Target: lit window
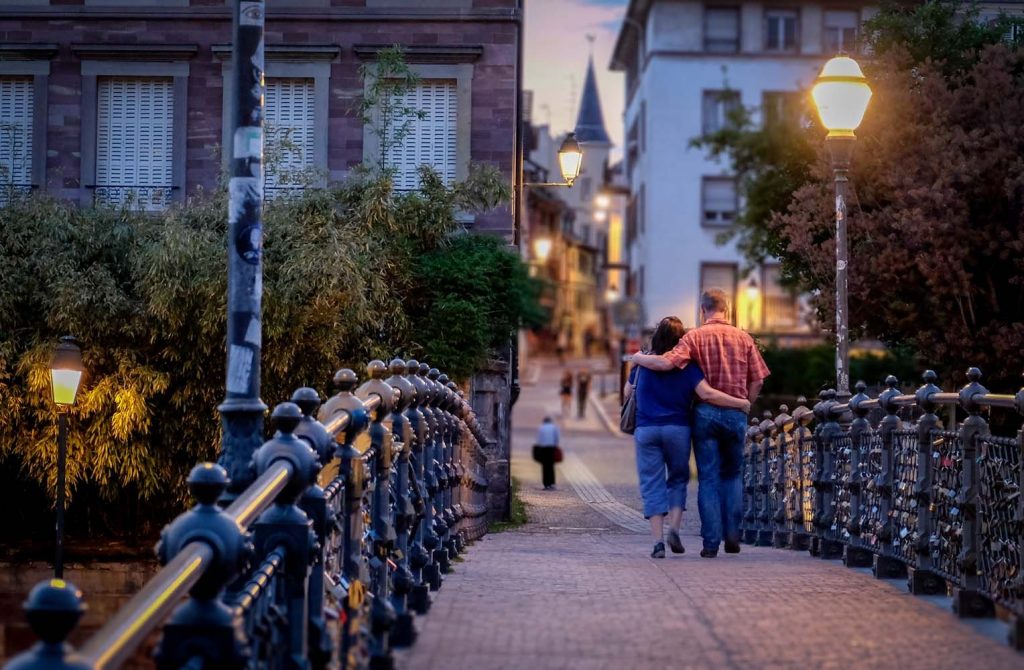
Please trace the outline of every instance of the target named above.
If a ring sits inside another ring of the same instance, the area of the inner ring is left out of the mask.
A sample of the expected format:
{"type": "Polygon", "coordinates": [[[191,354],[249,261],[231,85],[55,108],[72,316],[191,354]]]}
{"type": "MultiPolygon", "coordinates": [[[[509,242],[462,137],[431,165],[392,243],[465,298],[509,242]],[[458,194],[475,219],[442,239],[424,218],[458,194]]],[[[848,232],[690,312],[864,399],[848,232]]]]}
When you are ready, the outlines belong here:
{"type": "Polygon", "coordinates": [[[797,10],[781,10],[775,9],[765,11],[765,50],[772,52],[788,52],[795,51],[797,47],[797,10]]]}
{"type": "Polygon", "coordinates": [[[737,210],[737,203],[736,184],[734,178],[724,177],[704,177],[702,184],[702,204],[703,208],[702,221],[705,226],[717,227],[730,226],[735,222],[737,210]]]}
{"type": "MultiPolygon", "coordinates": [[[[735,301],[737,286],[737,265],[728,263],[702,263],[700,269],[700,293],[710,289],[719,289],[725,292],[730,300],[730,307],[735,306],[735,301]]],[[[731,320],[735,325],[735,309],[730,309],[731,320]]]]}
{"type": "Polygon", "coordinates": [[[171,198],[173,158],[173,80],[169,78],[111,78],[99,78],[97,87],[96,198],[102,202],[113,205],[128,205],[144,211],[158,211],[167,207],[171,198]]]}
{"type": "Polygon", "coordinates": [[[799,318],[798,303],[796,295],[781,283],[781,266],[774,264],[764,266],[763,271],[764,303],[764,323],[767,331],[790,331],[799,327],[799,318]]]}

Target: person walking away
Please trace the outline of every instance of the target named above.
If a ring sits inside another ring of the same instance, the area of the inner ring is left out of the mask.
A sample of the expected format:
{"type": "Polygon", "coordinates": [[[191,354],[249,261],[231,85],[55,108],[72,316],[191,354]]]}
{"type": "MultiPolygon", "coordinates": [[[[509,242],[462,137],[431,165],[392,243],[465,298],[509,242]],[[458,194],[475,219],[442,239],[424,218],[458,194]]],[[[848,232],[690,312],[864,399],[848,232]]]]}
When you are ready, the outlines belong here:
{"type": "MultiPolygon", "coordinates": [[[[663,372],[656,372],[636,366],[631,370],[624,396],[636,393],[636,426],[634,434],[638,475],[644,515],[649,521],[654,545],[651,558],[664,558],[666,542],[674,554],[685,552],[679,533],[686,504],[691,444],[691,415],[695,395],[705,401],[745,412],[749,410],[749,401],[716,391],[706,380],[698,364],[691,362],[684,367],[663,372]]],[[[651,350],[654,355],[664,355],[686,334],[683,325],[677,317],[667,317],[660,322],[651,339],[651,350]]]]}
{"type": "MultiPolygon", "coordinates": [[[[698,472],[698,504],[703,542],[702,557],[714,558],[724,537],[726,553],[739,553],[739,525],[742,513],[742,493],[743,443],[748,421],[746,412],[702,401],[694,409],[693,444],[698,472]]],[[[633,357],[634,362],[650,370],[663,371],[684,367],[692,361],[700,366],[711,386],[728,395],[754,402],[770,372],[750,335],[732,325],[728,318],[730,307],[726,293],[719,289],[708,289],[701,294],[700,311],[703,325],[686,333],[674,348],[663,354],[638,354],[633,357]]]]}
{"type": "Polygon", "coordinates": [[[551,490],[555,488],[555,452],[559,444],[560,435],[558,427],[550,416],[546,416],[539,428],[535,448],[535,458],[540,462],[542,469],[542,482],[545,490],[551,490]]]}
{"type": "Polygon", "coordinates": [[[571,411],[571,407],[573,380],[573,375],[571,371],[567,369],[563,372],[561,379],[559,395],[561,400],[561,417],[563,421],[569,418],[571,411]]]}
{"type": "Polygon", "coordinates": [[[581,369],[577,376],[577,401],[578,419],[585,419],[587,401],[591,380],[591,376],[588,369],[581,369]]]}

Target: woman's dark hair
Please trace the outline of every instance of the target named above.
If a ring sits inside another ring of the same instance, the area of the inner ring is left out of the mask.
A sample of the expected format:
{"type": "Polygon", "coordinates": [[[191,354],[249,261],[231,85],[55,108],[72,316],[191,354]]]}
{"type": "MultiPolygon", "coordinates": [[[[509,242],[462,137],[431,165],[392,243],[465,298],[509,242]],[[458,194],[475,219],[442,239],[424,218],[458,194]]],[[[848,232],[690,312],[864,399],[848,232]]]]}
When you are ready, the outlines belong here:
{"type": "Polygon", "coordinates": [[[676,345],[686,332],[681,320],[674,316],[670,316],[662,319],[659,323],[651,339],[651,349],[653,354],[661,355],[672,349],[676,345]]]}

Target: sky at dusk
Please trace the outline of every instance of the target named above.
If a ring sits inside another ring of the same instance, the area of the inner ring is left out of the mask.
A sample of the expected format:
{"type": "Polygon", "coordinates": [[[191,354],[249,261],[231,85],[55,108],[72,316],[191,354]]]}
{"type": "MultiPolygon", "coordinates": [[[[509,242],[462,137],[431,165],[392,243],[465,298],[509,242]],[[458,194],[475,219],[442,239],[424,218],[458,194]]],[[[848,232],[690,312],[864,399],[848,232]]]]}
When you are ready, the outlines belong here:
{"type": "Polygon", "coordinates": [[[534,91],[533,120],[535,124],[550,123],[555,134],[574,128],[590,48],[586,35],[594,35],[593,53],[605,124],[614,144],[621,149],[623,134],[622,118],[624,94],[622,73],[608,71],[611,54],[628,0],[525,0],[525,89],[534,91]]]}

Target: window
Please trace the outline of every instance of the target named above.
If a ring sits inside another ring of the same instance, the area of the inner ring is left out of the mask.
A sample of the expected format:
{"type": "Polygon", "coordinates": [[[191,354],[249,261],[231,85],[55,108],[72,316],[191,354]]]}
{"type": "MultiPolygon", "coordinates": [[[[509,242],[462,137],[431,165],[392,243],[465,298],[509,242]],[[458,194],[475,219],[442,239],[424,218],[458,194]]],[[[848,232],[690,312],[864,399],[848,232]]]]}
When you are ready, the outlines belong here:
{"type": "Polygon", "coordinates": [[[737,200],[735,179],[728,177],[704,177],[702,184],[702,222],[704,226],[717,227],[729,226],[734,223],[737,211],[737,200]]]}
{"type": "Polygon", "coordinates": [[[824,47],[826,55],[857,52],[857,36],[859,19],[857,11],[825,10],[824,15],[824,47]]]}
{"type": "Polygon", "coordinates": [[[418,85],[396,100],[395,104],[422,111],[423,118],[408,118],[408,132],[401,141],[388,148],[385,165],[396,170],[394,183],[397,190],[403,191],[416,190],[419,186],[419,169],[423,164],[434,168],[443,178],[446,184],[450,184],[456,179],[457,165],[457,85],[455,80],[422,80],[418,85]]]}
{"type": "Polygon", "coordinates": [[[172,78],[136,78],[102,77],[97,83],[96,143],[96,198],[111,205],[130,204],[144,211],[162,210],[169,204],[173,182],[174,106],[174,86],[172,78]]]}
{"type": "Polygon", "coordinates": [[[739,49],[739,10],[735,8],[714,8],[710,7],[705,9],[705,34],[704,45],[705,51],[713,53],[736,53],[739,49]]]}
{"type": "Polygon", "coordinates": [[[766,330],[770,332],[779,331],[790,331],[799,328],[799,315],[796,295],[781,284],[781,266],[774,264],[764,266],[763,271],[764,303],[764,325],[766,330]]]}
{"type": "Polygon", "coordinates": [[[765,11],[765,50],[773,52],[791,52],[797,49],[797,10],[789,10],[771,9],[765,11]]]}
{"type": "Polygon", "coordinates": [[[301,189],[304,182],[303,173],[314,166],[315,108],[315,91],[314,80],[310,78],[267,78],[266,83],[265,106],[265,155],[267,159],[265,174],[265,196],[268,200],[290,191],[301,189]]]}
{"type": "Polygon", "coordinates": [[[34,82],[32,77],[0,77],[0,205],[5,204],[14,191],[26,191],[31,188],[33,181],[32,161],[33,157],[34,82]]]}
{"type": "Polygon", "coordinates": [[[704,134],[717,132],[725,127],[728,119],[728,115],[739,107],[740,101],[738,92],[721,90],[703,91],[702,111],[702,126],[704,134]]]}
{"type": "Polygon", "coordinates": [[[801,116],[801,96],[796,92],[764,91],[763,95],[762,116],[764,126],[770,126],[778,124],[797,124],[801,116]]]}
{"type": "MultiPolygon", "coordinates": [[[[701,293],[709,289],[716,288],[724,291],[730,299],[731,306],[735,305],[736,301],[737,279],[737,264],[723,263],[702,263],[700,270],[700,289],[701,293]]],[[[731,319],[735,325],[735,309],[731,309],[731,319]]]]}

